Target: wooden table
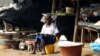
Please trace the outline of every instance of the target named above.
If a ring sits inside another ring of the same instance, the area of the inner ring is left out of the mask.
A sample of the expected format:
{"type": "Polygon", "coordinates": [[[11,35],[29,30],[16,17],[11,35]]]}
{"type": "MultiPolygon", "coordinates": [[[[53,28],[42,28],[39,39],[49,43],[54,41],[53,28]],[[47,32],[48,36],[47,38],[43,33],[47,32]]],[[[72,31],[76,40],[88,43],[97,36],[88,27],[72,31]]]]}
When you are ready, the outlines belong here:
{"type": "Polygon", "coordinates": [[[86,22],[80,21],[78,25],[81,27],[81,42],[83,42],[84,32],[83,30],[86,29],[88,30],[97,32],[98,34],[97,38],[99,38],[100,36],[100,26],[96,26],[94,25],[95,23],[90,22],[86,22]]]}

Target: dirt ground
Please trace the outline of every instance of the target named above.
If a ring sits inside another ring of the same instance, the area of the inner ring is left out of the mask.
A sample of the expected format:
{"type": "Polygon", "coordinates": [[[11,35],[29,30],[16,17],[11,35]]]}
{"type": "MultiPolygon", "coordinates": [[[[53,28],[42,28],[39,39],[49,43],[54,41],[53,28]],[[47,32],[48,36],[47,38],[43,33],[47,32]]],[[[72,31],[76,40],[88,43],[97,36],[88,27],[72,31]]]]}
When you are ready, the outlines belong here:
{"type": "MultiPolygon", "coordinates": [[[[41,52],[36,52],[36,54],[29,54],[33,51],[23,51],[19,50],[7,49],[0,49],[0,56],[61,56],[60,51],[58,46],[56,46],[55,51],[55,53],[46,55],[41,55],[41,52]]],[[[91,50],[88,44],[89,43],[85,43],[84,47],[82,49],[82,56],[95,56],[94,52],[91,50]]]]}

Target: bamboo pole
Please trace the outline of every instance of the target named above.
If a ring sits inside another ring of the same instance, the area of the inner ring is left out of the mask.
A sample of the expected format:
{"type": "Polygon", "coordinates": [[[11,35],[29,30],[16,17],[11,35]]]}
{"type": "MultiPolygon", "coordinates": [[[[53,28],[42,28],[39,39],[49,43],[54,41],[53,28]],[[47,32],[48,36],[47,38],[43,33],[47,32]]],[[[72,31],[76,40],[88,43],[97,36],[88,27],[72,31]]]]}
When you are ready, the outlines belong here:
{"type": "Polygon", "coordinates": [[[77,35],[78,26],[78,22],[80,11],[79,0],[76,0],[77,4],[77,8],[75,21],[74,30],[73,41],[75,42],[77,35]]]}

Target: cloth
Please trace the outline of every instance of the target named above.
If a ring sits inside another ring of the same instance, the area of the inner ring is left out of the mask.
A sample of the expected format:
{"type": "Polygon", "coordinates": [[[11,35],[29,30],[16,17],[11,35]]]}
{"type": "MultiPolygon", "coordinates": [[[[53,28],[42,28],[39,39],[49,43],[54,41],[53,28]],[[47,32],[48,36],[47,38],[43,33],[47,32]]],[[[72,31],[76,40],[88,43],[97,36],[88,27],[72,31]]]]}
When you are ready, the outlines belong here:
{"type": "Polygon", "coordinates": [[[48,36],[43,36],[42,38],[44,42],[45,45],[50,44],[54,44],[56,40],[56,39],[54,35],[46,35],[48,36]]]}
{"type": "Polygon", "coordinates": [[[37,36],[35,38],[35,42],[37,43],[41,43],[41,39],[43,35],[41,34],[37,34],[37,36]]]}
{"type": "Polygon", "coordinates": [[[46,19],[45,21],[45,17],[49,17],[49,15],[52,19],[52,21],[55,21],[57,17],[57,16],[50,13],[45,13],[41,14],[43,15],[40,21],[44,23],[45,23],[46,19]]]}
{"type": "Polygon", "coordinates": [[[40,21],[43,23],[45,23],[46,19],[45,21],[45,16],[43,16],[40,21]]]}
{"type": "Polygon", "coordinates": [[[41,32],[41,34],[45,34],[54,35],[58,33],[59,32],[55,24],[53,23],[51,23],[51,24],[48,28],[45,23],[43,26],[41,32]]]}
{"type": "Polygon", "coordinates": [[[46,36],[43,34],[38,34],[35,39],[36,44],[37,43],[41,43],[42,39],[43,40],[45,45],[47,44],[51,44],[55,43],[56,40],[54,35],[50,35],[46,36]]]}
{"type": "Polygon", "coordinates": [[[45,17],[49,17],[53,14],[49,13],[43,14],[45,13],[42,14],[43,16],[40,21],[44,23],[45,23],[46,19],[45,21],[45,17]]]}

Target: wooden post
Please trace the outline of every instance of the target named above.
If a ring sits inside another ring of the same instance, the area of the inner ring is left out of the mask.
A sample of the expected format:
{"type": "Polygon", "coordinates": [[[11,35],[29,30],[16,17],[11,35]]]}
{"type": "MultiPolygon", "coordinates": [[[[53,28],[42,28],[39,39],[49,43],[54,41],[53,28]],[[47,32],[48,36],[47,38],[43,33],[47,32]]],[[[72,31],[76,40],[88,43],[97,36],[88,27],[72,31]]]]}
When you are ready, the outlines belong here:
{"type": "Polygon", "coordinates": [[[53,0],[52,3],[52,9],[51,13],[54,13],[55,11],[56,4],[55,6],[56,2],[56,0],[53,0]]]}
{"type": "Polygon", "coordinates": [[[75,21],[74,31],[73,40],[75,42],[77,35],[78,26],[78,22],[80,11],[79,0],[76,0],[77,4],[77,8],[75,21]]]}
{"type": "Polygon", "coordinates": [[[81,44],[83,42],[84,30],[82,27],[81,32],[81,44]]]}
{"type": "Polygon", "coordinates": [[[3,20],[4,27],[4,31],[8,31],[8,24],[4,21],[3,20]]]}
{"type": "Polygon", "coordinates": [[[100,38],[100,31],[98,31],[98,38],[100,38]]]}

